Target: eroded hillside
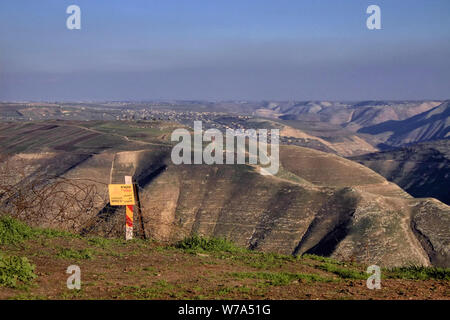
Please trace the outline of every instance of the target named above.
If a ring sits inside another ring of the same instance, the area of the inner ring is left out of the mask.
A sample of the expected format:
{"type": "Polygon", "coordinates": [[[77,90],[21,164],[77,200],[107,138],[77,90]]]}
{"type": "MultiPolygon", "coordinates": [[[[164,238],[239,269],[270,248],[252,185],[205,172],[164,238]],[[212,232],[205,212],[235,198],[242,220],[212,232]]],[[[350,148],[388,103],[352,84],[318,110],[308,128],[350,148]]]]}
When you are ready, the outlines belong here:
{"type": "Polygon", "coordinates": [[[368,154],[350,158],[368,167],[382,175],[387,179],[397,184],[409,193],[415,197],[434,197],[447,204],[450,204],[450,139],[439,140],[419,143],[396,149],[382,152],[368,154]]]}
{"type": "MultiPolygon", "coordinates": [[[[57,122],[34,124],[1,124],[0,136],[7,137],[2,140],[2,153],[20,160],[27,170],[17,182],[23,188],[38,173],[46,172],[68,181],[80,181],[87,186],[95,187],[95,198],[84,198],[90,210],[81,212],[78,206],[69,207],[64,214],[59,214],[56,207],[51,207],[37,217],[23,213],[23,217],[37,224],[62,228],[81,233],[122,237],[124,227],[123,208],[109,206],[107,198],[107,183],[122,183],[124,175],[133,175],[139,187],[142,216],[135,214],[136,234],[168,241],[178,240],[190,234],[197,233],[208,236],[225,237],[243,246],[258,250],[300,254],[313,253],[348,260],[353,260],[384,265],[406,265],[411,264],[449,266],[449,207],[436,200],[412,198],[400,188],[364,166],[332,154],[295,146],[282,146],[280,152],[282,169],[276,177],[261,175],[256,167],[247,165],[173,165],[170,160],[171,148],[166,139],[171,126],[160,123],[147,123],[130,125],[126,123],[98,123],[57,122]],[[38,158],[45,151],[45,159],[38,158]]],[[[60,188],[67,192],[73,192],[74,186],[61,184],[60,188]]],[[[4,208],[14,210],[12,203],[2,198],[4,208]]]]}

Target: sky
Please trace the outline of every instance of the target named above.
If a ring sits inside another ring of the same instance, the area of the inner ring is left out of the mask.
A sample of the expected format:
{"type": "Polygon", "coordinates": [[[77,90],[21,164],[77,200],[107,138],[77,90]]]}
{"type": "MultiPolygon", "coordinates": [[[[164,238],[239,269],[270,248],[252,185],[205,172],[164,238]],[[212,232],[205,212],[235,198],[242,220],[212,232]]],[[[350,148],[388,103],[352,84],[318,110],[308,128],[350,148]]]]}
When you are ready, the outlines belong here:
{"type": "Polygon", "coordinates": [[[211,0],[1,0],[0,5],[0,101],[32,101],[179,100],[412,100],[450,98],[450,0],[440,0],[211,0]],[[70,30],[66,27],[67,7],[74,4],[81,8],[81,30],[70,30]],[[381,8],[381,30],[370,30],[366,27],[367,7],[374,4],[381,8]]]}

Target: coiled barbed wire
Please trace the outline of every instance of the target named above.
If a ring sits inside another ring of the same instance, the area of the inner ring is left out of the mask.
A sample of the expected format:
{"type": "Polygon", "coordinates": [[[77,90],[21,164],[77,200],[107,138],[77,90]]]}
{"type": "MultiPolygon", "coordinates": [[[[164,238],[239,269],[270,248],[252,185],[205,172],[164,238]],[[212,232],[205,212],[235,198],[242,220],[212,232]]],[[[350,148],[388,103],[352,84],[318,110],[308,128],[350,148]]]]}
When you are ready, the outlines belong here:
{"type": "MultiPolygon", "coordinates": [[[[109,237],[119,237],[123,235],[123,229],[125,225],[125,218],[124,207],[113,207],[109,205],[108,184],[91,178],[73,178],[51,175],[37,170],[30,172],[27,164],[11,157],[0,156],[0,215],[9,214],[34,226],[47,227],[52,227],[86,235],[91,234],[103,235],[109,237]]],[[[140,201],[140,211],[135,210],[135,236],[143,238],[156,238],[163,241],[170,241],[165,237],[158,236],[158,231],[163,227],[167,227],[171,234],[176,234],[176,238],[188,236],[190,232],[173,221],[168,221],[160,216],[159,212],[155,212],[154,206],[140,201]]],[[[137,193],[142,195],[145,189],[136,184],[137,193]]]]}

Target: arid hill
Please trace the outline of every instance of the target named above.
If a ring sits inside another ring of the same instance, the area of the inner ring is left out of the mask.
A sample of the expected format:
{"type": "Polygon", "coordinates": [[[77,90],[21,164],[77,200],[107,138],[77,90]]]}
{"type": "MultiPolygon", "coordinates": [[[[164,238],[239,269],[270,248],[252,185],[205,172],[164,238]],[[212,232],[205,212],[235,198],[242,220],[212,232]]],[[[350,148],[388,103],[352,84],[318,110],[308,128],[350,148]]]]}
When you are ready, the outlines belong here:
{"type": "MultiPolygon", "coordinates": [[[[20,178],[15,180],[18,189],[24,188],[37,176],[43,172],[71,182],[81,181],[96,190],[96,197],[79,200],[90,210],[82,213],[76,205],[61,213],[56,205],[43,212],[38,210],[36,217],[22,210],[22,217],[36,224],[61,228],[85,234],[95,234],[107,236],[123,236],[124,218],[123,208],[109,206],[106,189],[108,183],[122,183],[124,175],[133,175],[139,187],[142,216],[135,214],[136,234],[173,242],[193,233],[227,238],[241,245],[257,250],[299,254],[312,253],[347,260],[353,260],[389,266],[417,264],[424,265],[450,266],[449,241],[450,208],[436,199],[415,199],[398,187],[373,171],[357,163],[335,155],[297,146],[282,146],[280,152],[282,168],[277,176],[262,176],[258,167],[246,165],[172,165],[170,158],[171,147],[167,140],[167,132],[174,128],[171,124],[159,122],[132,123],[120,122],[72,122],[56,121],[43,123],[19,123],[0,124],[1,153],[9,156],[9,169],[27,168],[20,178]]],[[[14,211],[14,201],[2,198],[3,210],[14,211]]],[[[62,190],[70,194],[75,186],[61,184],[62,190]]],[[[59,194],[51,199],[53,204],[58,198],[59,194]]]]}
{"type": "MultiPolygon", "coordinates": [[[[448,136],[450,128],[448,102],[430,101],[366,101],[354,103],[342,102],[309,101],[305,102],[270,102],[264,108],[256,110],[255,114],[262,117],[275,118],[281,123],[319,139],[322,144],[328,147],[334,152],[342,156],[354,156],[369,153],[388,148],[400,146],[416,142],[439,139],[448,136]]],[[[329,152],[331,151],[311,144],[313,148],[323,151],[329,152]]]]}
{"type": "Polygon", "coordinates": [[[432,141],[419,143],[388,151],[378,152],[350,158],[370,168],[401,187],[410,194],[415,197],[434,197],[449,205],[450,201],[450,139],[443,139],[432,141]]]}
{"type": "Polygon", "coordinates": [[[432,109],[407,119],[400,121],[391,120],[372,126],[360,129],[359,132],[374,135],[387,135],[387,138],[383,144],[390,147],[396,147],[417,142],[428,141],[450,137],[450,101],[447,101],[432,109]]]}
{"type": "Polygon", "coordinates": [[[296,120],[328,123],[344,127],[351,131],[356,132],[358,129],[367,127],[392,120],[403,120],[429,110],[435,107],[441,103],[436,101],[380,101],[342,102],[308,101],[306,102],[274,102],[265,106],[270,112],[262,110],[258,110],[259,113],[286,120],[296,120]]]}

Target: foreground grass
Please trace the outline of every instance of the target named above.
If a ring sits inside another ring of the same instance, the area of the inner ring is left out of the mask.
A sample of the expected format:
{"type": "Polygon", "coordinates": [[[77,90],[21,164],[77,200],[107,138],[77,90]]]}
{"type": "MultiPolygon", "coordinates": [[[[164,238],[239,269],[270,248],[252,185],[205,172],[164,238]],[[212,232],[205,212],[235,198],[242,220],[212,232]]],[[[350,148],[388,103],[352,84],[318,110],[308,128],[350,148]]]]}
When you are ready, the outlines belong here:
{"type": "Polygon", "coordinates": [[[25,224],[9,216],[2,216],[0,219],[0,244],[4,245],[5,244],[17,244],[22,242],[33,237],[36,232],[32,228],[25,224]]]}
{"type": "Polygon", "coordinates": [[[64,248],[60,248],[60,249],[56,256],[59,258],[73,260],[88,260],[93,258],[94,254],[92,250],[90,249],[80,249],[64,248]]]}
{"type": "Polygon", "coordinates": [[[184,239],[172,245],[166,245],[150,240],[137,239],[130,241],[97,237],[82,237],[72,234],[53,230],[32,228],[10,217],[2,216],[0,220],[0,298],[27,299],[202,299],[308,299],[312,298],[327,299],[390,298],[405,298],[403,286],[412,286],[411,292],[419,292],[416,297],[439,298],[449,296],[450,270],[442,268],[410,267],[382,269],[383,289],[379,291],[367,290],[365,283],[367,266],[314,255],[297,256],[257,252],[242,248],[225,239],[207,238],[196,235],[184,239]],[[64,271],[72,264],[80,266],[82,273],[82,290],[68,290],[66,286],[67,275],[64,271]],[[423,291],[431,296],[424,296],[423,291]]]}
{"type": "Polygon", "coordinates": [[[208,238],[202,237],[198,235],[193,235],[182,240],[175,244],[175,247],[192,253],[205,252],[226,252],[233,253],[244,252],[247,250],[237,246],[231,242],[223,238],[208,238]]]}
{"type": "Polygon", "coordinates": [[[364,272],[344,267],[337,266],[335,263],[331,263],[327,262],[317,266],[318,269],[335,274],[336,275],[343,279],[361,279],[359,280],[367,279],[368,275],[364,272]]]}
{"type": "Polygon", "coordinates": [[[239,273],[233,273],[230,275],[236,278],[246,279],[256,279],[265,280],[265,285],[283,286],[301,281],[312,282],[332,282],[337,280],[330,277],[326,277],[315,274],[296,273],[282,272],[243,272],[239,273]]]}
{"type": "Polygon", "coordinates": [[[67,232],[50,229],[38,228],[33,228],[22,222],[7,215],[2,215],[4,216],[0,216],[0,245],[16,245],[28,240],[41,236],[47,238],[69,237],[74,238],[80,238],[80,236],[67,232]]]}
{"type": "Polygon", "coordinates": [[[450,281],[450,269],[448,268],[431,267],[415,266],[407,266],[409,267],[404,267],[390,268],[384,269],[385,278],[392,279],[422,280],[428,280],[433,279],[450,281]]]}

